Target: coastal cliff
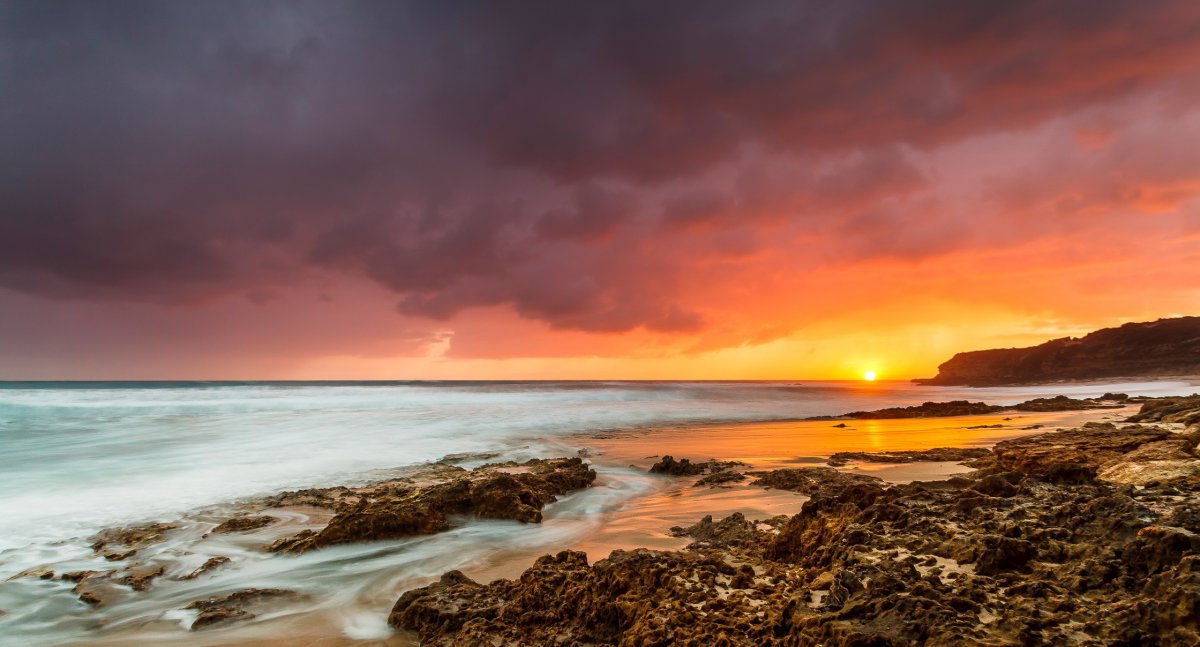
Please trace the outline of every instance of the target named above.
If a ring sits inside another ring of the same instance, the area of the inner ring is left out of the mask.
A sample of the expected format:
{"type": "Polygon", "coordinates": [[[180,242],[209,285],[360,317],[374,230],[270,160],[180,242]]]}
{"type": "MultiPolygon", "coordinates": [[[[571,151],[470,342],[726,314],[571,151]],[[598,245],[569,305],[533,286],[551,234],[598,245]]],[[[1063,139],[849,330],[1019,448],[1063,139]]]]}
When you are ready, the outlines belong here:
{"type": "Polygon", "coordinates": [[[975,386],[1032,383],[1062,380],[1087,380],[1104,378],[1176,375],[1200,375],[1200,317],[1180,317],[1098,330],[1080,338],[1060,338],[1033,347],[984,350],[959,353],[939,366],[938,376],[913,381],[933,385],[971,385],[975,386]]]}

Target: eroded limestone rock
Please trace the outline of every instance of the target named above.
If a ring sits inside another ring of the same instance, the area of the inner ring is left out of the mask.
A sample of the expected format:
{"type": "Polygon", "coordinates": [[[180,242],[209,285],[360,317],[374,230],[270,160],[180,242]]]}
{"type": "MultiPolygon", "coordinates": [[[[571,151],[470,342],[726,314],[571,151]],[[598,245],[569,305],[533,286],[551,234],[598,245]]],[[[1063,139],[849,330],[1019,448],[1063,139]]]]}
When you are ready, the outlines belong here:
{"type": "Polygon", "coordinates": [[[735,514],[718,522],[709,517],[672,533],[697,539],[683,551],[621,550],[590,565],[583,553],[567,551],[542,558],[518,579],[479,584],[454,571],[437,583],[403,594],[388,619],[393,626],[416,632],[424,645],[509,644],[616,645],[955,645],[968,644],[1187,645],[1200,643],[1200,477],[1159,480],[1139,488],[1090,477],[1107,464],[1147,462],[1185,450],[1159,431],[1095,426],[1042,436],[1003,450],[1005,459],[965,477],[888,486],[873,479],[847,481],[819,468],[773,473],[768,482],[791,484],[812,496],[797,515],[760,524],[735,514]]]}
{"type": "MultiPolygon", "coordinates": [[[[346,503],[345,488],[338,490],[339,503],[333,504],[339,511],[323,529],[305,531],[278,541],[269,548],[275,552],[299,553],[334,545],[434,534],[450,529],[449,515],[467,514],[486,519],[508,519],[529,523],[541,523],[543,506],[571,491],[590,486],[597,474],[578,457],[548,460],[535,459],[522,464],[500,464],[483,466],[472,471],[458,470],[449,481],[420,486],[391,485],[358,492],[351,503],[346,503]]],[[[328,500],[330,494],[320,491],[307,491],[304,496],[328,500]]]]}

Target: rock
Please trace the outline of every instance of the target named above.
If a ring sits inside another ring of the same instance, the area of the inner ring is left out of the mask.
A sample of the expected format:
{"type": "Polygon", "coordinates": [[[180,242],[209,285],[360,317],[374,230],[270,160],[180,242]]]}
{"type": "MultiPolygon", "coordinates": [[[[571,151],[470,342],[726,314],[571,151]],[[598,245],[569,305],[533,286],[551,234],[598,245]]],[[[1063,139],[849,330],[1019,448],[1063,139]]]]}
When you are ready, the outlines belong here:
{"type": "Polygon", "coordinates": [[[743,481],[747,479],[747,475],[733,471],[723,471],[701,478],[695,482],[694,487],[727,487],[727,484],[743,481]]]}
{"type": "Polygon", "coordinates": [[[925,450],[886,452],[839,452],[832,455],[827,462],[831,466],[841,466],[853,461],[888,463],[934,462],[958,462],[991,456],[992,451],[987,448],[936,448],[925,450]]]}
{"type": "Polygon", "coordinates": [[[1154,482],[1185,478],[1193,478],[1200,477],[1200,460],[1194,459],[1175,461],[1156,461],[1147,463],[1127,462],[1122,462],[1111,465],[1099,471],[1096,477],[1109,481],[1137,485],[1146,485],[1154,482]]]}
{"type": "Polygon", "coordinates": [[[165,571],[165,567],[161,565],[142,565],[125,570],[125,575],[116,579],[117,583],[131,587],[136,591],[145,591],[154,579],[162,575],[165,571]]]}
{"type": "Polygon", "coordinates": [[[971,402],[964,400],[945,402],[926,402],[920,405],[904,407],[897,407],[868,411],[858,411],[847,413],[837,417],[825,416],[810,417],[805,420],[834,420],[838,418],[869,419],[892,419],[980,415],[1002,411],[1006,407],[991,405],[981,402],[971,402]]]}
{"type": "Polygon", "coordinates": [[[435,584],[403,593],[389,617],[390,625],[415,632],[424,645],[767,645],[917,645],[1008,644],[1200,645],[1200,479],[1176,478],[1136,487],[1090,478],[1110,460],[1152,463],[1187,451],[1178,439],[1093,424],[996,453],[1024,471],[999,465],[949,480],[883,486],[878,480],[825,482],[829,468],[759,474],[813,493],[797,515],[760,524],[735,514],[715,523],[711,517],[671,533],[695,539],[684,551],[618,551],[590,565],[583,553],[567,551],[540,559],[518,579],[480,584],[452,571],[435,584]]]}
{"type": "Polygon", "coordinates": [[[690,537],[702,544],[728,547],[732,546],[757,544],[763,538],[756,528],[756,524],[745,519],[743,513],[735,513],[714,524],[711,514],[705,517],[695,525],[686,528],[678,527],[671,528],[671,535],[678,537],[690,537]]]}
{"type": "Polygon", "coordinates": [[[1153,398],[1144,400],[1138,413],[1128,418],[1126,422],[1153,422],[1178,423],[1190,426],[1200,424],[1200,393],[1191,396],[1179,397],[1153,398]]]}
{"type": "Polygon", "coordinates": [[[147,524],[103,530],[92,538],[91,548],[96,553],[102,555],[109,561],[117,561],[129,558],[142,549],[165,540],[166,536],[170,531],[178,528],[176,524],[162,523],[147,524]]]}
{"type": "Polygon", "coordinates": [[[959,353],[938,367],[938,375],[932,379],[914,380],[919,383],[942,385],[976,385],[1026,384],[1062,380],[1090,380],[1102,378],[1166,375],[1200,375],[1200,317],[1180,317],[1143,323],[1129,323],[1118,327],[1099,330],[1080,338],[1061,338],[1030,348],[984,350],[959,353]]]}
{"type": "Polygon", "coordinates": [[[667,455],[650,467],[649,472],[654,473],[678,476],[698,475],[706,471],[704,466],[700,464],[694,465],[686,458],[676,461],[673,456],[667,455]]]}
{"type": "Polygon", "coordinates": [[[401,595],[387,620],[393,627],[415,631],[423,645],[700,645],[755,645],[773,642],[772,624],[778,613],[760,619],[743,601],[766,599],[769,594],[753,588],[753,572],[731,566],[722,560],[693,553],[668,553],[643,549],[617,552],[589,567],[585,553],[568,551],[541,558],[516,581],[500,580],[480,585],[455,572],[447,573],[440,582],[401,595]],[[728,592],[728,599],[701,596],[711,585],[728,592]]]}
{"type": "Polygon", "coordinates": [[[454,453],[448,454],[439,459],[440,463],[453,464],[474,461],[483,461],[492,459],[501,455],[495,452],[472,452],[470,453],[454,453]]]}
{"type": "Polygon", "coordinates": [[[218,534],[240,532],[245,532],[265,527],[276,522],[277,518],[267,515],[252,515],[232,518],[214,527],[211,532],[218,534]]]}
{"type": "Polygon", "coordinates": [[[765,472],[750,472],[758,478],[750,485],[793,491],[809,495],[815,495],[822,492],[829,493],[837,493],[853,485],[863,484],[878,485],[884,482],[877,477],[846,472],[827,467],[806,467],[802,468],[788,468],[765,472]]]}
{"type": "Polygon", "coordinates": [[[1118,460],[1105,466],[1097,472],[1097,477],[1110,481],[1138,485],[1145,485],[1152,482],[1169,480],[1194,476],[1200,477],[1200,460],[1189,441],[1175,438],[1145,444],[1132,451],[1125,454],[1118,460]]]}
{"type": "Polygon", "coordinates": [[[1021,479],[1020,474],[1009,473],[1005,474],[990,474],[978,479],[972,486],[974,490],[988,496],[1003,498],[1015,496],[1019,491],[1017,484],[1021,479]]]}
{"type": "Polygon", "coordinates": [[[237,620],[247,620],[256,616],[256,612],[267,606],[281,602],[300,600],[306,597],[294,591],[282,589],[247,589],[224,595],[195,601],[187,605],[185,609],[199,611],[190,628],[196,630],[237,620]]]}
{"type": "Polygon", "coordinates": [[[1114,406],[1095,400],[1074,399],[1061,395],[1050,398],[1037,398],[1017,404],[1013,408],[1019,411],[1030,412],[1054,412],[1084,410],[1103,408],[1117,408],[1121,405],[1114,406]]]}
{"type": "MultiPolygon", "coordinates": [[[[432,640],[436,637],[446,640],[451,639],[461,630],[466,619],[474,615],[470,598],[478,597],[481,586],[458,571],[451,571],[442,575],[439,582],[417,590],[406,592],[395,604],[389,615],[388,621],[393,627],[414,628],[419,625],[422,629],[422,642],[432,640]]],[[[586,555],[582,557],[586,565],[586,555]]]]}
{"type": "Polygon", "coordinates": [[[230,562],[230,558],[223,556],[215,556],[207,560],[200,566],[187,575],[180,577],[181,580],[190,580],[195,579],[201,575],[230,562]]]}
{"type": "Polygon", "coordinates": [[[1191,426],[1189,430],[1179,434],[1181,440],[1185,440],[1194,450],[1200,451],[1200,426],[1191,426]]]}
{"type": "Polygon", "coordinates": [[[1077,485],[1091,483],[1096,477],[1096,470],[1089,465],[1074,463],[1061,463],[1048,466],[1039,476],[1043,480],[1053,483],[1066,485],[1073,484],[1077,485]]]}
{"type": "Polygon", "coordinates": [[[23,578],[53,579],[54,575],[53,567],[47,566],[40,566],[27,569],[16,574],[8,578],[7,581],[11,581],[23,578]]]}
{"type": "Polygon", "coordinates": [[[1171,432],[1162,429],[1128,426],[1119,428],[1109,423],[1089,423],[1081,428],[1024,437],[997,443],[993,448],[998,464],[1006,470],[1038,476],[1061,475],[1064,469],[1077,471],[1085,469],[1094,473],[1097,469],[1116,462],[1125,454],[1143,445],[1163,440],[1171,436],[1171,432]]]}
{"type": "Polygon", "coordinates": [[[1029,562],[1036,556],[1037,552],[1033,544],[1026,540],[992,535],[982,537],[981,553],[976,562],[976,571],[982,575],[995,575],[1003,571],[1022,570],[1026,569],[1029,562]]]}
{"type": "Polygon", "coordinates": [[[478,518],[491,519],[513,519],[526,523],[540,523],[542,519],[541,508],[547,503],[554,500],[554,496],[539,490],[507,474],[501,474],[476,484],[471,490],[471,504],[478,518]]]}
{"type": "Polygon", "coordinates": [[[771,540],[766,550],[767,556],[774,561],[826,565],[837,558],[835,538],[843,534],[851,524],[855,522],[862,510],[862,502],[851,501],[836,496],[831,498],[811,500],[805,503],[800,513],[792,517],[780,530],[779,534],[771,540]]]}
{"type": "Polygon", "coordinates": [[[433,534],[450,529],[446,512],[465,512],[469,504],[469,484],[463,481],[458,488],[443,488],[418,500],[364,499],[354,508],[335,515],[325,527],[318,531],[306,530],[292,537],[280,539],[270,546],[269,550],[273,552],[303,553],[315,549],[334,545],[433,534]]]}
{"type": "MultiPolygon", "coordinates": [[[[418,487],[402,487],[376,488],[363,492],[354,504],[338,503],[339,512],[319,531],[308,530],[277,541],[268,549],[274,552],[301,553],[328,546],[432,534],[447,530],[451,527],[447,514],[468,514],[487,519],[508,519],[529,523],[538,523],[542,520],[541,509],[561,495],[589,486],[596,477],[595,471],[577,457],[551,460],[535,459],[522,464],[484,465],[469,473],[464,470],[452,473],[454,480],[418,487]]],[[[322,498],[328,495],[312,493],[307,495],[322,498]]]]}
{"type": "Polygon", "coordinates": [[[87,578],[100,573],[100,571],[84,570],[86,571],[81,571],[67,572],[60,575],[60,579],[67,581],[79,582],[87,578]]]}
{"type": "Polygon", "coordinates": [[[75,585],[72,590],[82,602],[94,606],[105,605],[128,594],[128,590],[119,585],[113,578],[115,571],[79,571],[63,574],[61,578],[68,581],[74,581],[75,585]]]}
{"type": "Polygon", "coordinates": [[[675,476],[691,476],[725,471],[746,464],[735,461],[719,461],[715,459],[699,463],[692,463],[687,457],[677,460],[666,454],[662,459],[650,467],[649,472],[659,474],[663,474],[675,476]]]}
{"type": "Polygon", "coordinates": [[[1200,553],[1200,535],[1185,529],[1154,525],[1143,528],[1138,532],[1135,540],[1122,550],[1122,559],[1132,574],[1142,577],[1159,573],[1175,566],[1186,556],[1200,553]]]}
{"type": "MultiPolygon", "coordinates": [[[[868,411],[856,411],[837,416],[818,416],[805,419],[815,421],[845,418],[862,419],[897,419],[939,417],[954,417],[984,415],[1005,411],[1016,410],[1028,412],[1051,412],[1081,410],[1104,408],[1119,408],[1125,405],[1094,399],[1075,399],[1060,395],[1050,398],[1039,398],[1026,401],[1010,407],[963,400],[940,402],[929,401],[915,406],[897,407],[868,411]]],[[[983,424],[969,427],[969,429],[1002,428],[1002,424],[983,424]]]]}

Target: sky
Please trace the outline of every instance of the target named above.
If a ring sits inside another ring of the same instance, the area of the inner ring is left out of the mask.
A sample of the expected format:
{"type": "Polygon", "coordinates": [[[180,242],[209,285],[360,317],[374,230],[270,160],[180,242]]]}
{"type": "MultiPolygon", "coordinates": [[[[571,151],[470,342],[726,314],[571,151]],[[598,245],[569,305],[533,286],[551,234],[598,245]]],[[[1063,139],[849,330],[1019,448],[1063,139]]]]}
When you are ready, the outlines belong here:
{"type": "Polygon", "coordinates": [[[1029,345],[1106,326],[1200,312],[1200,2],[1077,1],[599,2],[43,2],[0,0],[0,379],[854,379],[871,369],[883,380],[927,376],[958,350],[1029,345]]]}

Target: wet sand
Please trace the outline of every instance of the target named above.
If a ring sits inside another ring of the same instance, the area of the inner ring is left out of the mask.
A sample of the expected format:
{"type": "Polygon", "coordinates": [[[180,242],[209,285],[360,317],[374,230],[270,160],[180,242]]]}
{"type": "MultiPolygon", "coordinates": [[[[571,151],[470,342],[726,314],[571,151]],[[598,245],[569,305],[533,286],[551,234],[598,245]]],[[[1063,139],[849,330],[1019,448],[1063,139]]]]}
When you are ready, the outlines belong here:
{"type": "MultiPolygon", "coordinates": [[[[700,460],[716,458],[746,462],[754,469],[775,469],[818,463],[835,452],[854,451],[878,452],[927,449],[939,447],[988,447],[1002,440],[1064,427],[1074,427],[1089,421],[1114,421],[1124,419],[1137,410],[1136,405],[1122,408],[1048,413],[1002,413],[959,417],[871,420],[770,422],[654,430],[646,433],[625,433],[589,439],[584,443],[595,450],[594,460],[617,464],[630,464],[646,469],[663,455],[700,460]],[[1043,425],[1036,429],[1025,429],[1036,425],[1043,425]]],[[[861,469],[879,469],[882,465],[874,464],[861,469]]]]}
{"type": "MultiPolygon", "coordinates": [[[[527,528],[528,534],[563,538],[560,544],[545,540],[522,546],[502,544],[489,553],[461,565],[462,572],[478,581],[517,577],[541,555],[563,549],[583,550],[592,562],[607,556],[612,550],[644,547],[667,550],[682,548],[689,541],[671,536],[671,526],[689,526],[708,514],[717,520],[737,511],[754,520],[797,513],[807,497],[795,493],[750,486],[748,480],[729,487],[693,487],[698,477],[671,477],[645,474],[648,467],[665,454],[696,461],[714,458],[746,462],[745,472],[820,464],[833,452],[914,450],[934,448],[988,446],[1005,439],[1079,425],[1089,421],[1118,420],[1128,416],[1135,407],[1080,412],[1003,414],[950,418],[847,421],[843,428],[830,421],[779,422],[661,429],[578,438],[579,445],[587,451],[600,476],[590,492],[573,494],[546,508],[545,522],[538,528],[527,528]],[[602,502],[620,500],[616,506],[602,502]]],[[[361,639],[347,637],[348,615],[368,616],[381,621],[402,591],[432,582],[437,573],[413,579],[371,574],[372,587],[361,587],[355,599],[281,611],[277,617],[265,615],[253,621],[197,632],[181,631],[178,623],[159,620],[89,639],[88,645],[171,644],[202,645],[311,645],[408,647],[417,643],[409,636],[398,634],[361,639]]],[[[894,464],[852,462],[841,469],[869,473],[892,482],[941,479],[970,469],[956,463],[937,462],[894,464]]],[[[313,523],[308,510],[289,510],[288,531],[313,523]]],[[[450,546],[451,538],[436,536],[425,540],[450,546]]]]}

